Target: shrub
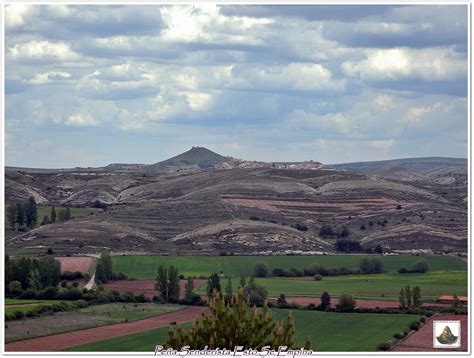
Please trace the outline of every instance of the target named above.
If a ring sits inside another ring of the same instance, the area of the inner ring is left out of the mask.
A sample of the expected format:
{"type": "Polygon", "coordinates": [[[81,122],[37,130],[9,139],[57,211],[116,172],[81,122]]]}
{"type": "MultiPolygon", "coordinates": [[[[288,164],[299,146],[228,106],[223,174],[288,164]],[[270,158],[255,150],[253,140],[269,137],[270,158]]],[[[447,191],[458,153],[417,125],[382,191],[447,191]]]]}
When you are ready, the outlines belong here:
{"type": "Polygon", "coordinates": [[[336,310],[340,312],[353,312],[355,309],[356,305],[356,301],[354,300],[353,299],[351,295],[344,293],[340,296],[338,304],[336,306],[336,310]]]}
{"type": "Polygon", "coordinates": [[[285,277],[285,270],[284,270],[280,268],[276,268],[272,270],[272,276],[275,277],[285,277]]]}
{"type": "Polygon", "coordinates": [[[324,225],[326,226],[322,226],[319,232],[319,236],[323,237],[327,237],[334,236],[334,231],[332,227],[328,225],[324,225]]]}
{"type": "Polygon", "coordinates": [[[405,274],[409,272],[407,268],[403,267],[398,269],[398,273],[403,274],[405,274]]]}
{"type": "Polygon", "coordinates": [[[415,273],[425,273],[429,270],[428,265],[426,261],[418,261],[413,267],[411,271],[415,273]]]}
{"type": "Polygon", "coordinates": [[[14,319],[18,320],[23,319],[25,315],[23,314],[25,313],[19,310],[17,310],[13,312],[14,319]]]}
{"type": "Polygon", "coordinates": [[[254,276],[257,277],[267,277],[268,275],[268,271],[267,266],[261,263],[257,263],[254,268],[254,276]]]}
{"type": "Polygon", "coordinates": [[[362,250],[362,248],[359,242],[355,240],[345,239],[340,239],[336,241],[335,247],[337,251],[346,252],[357,252],[362,250]]]}
{"type": "Polygon", "coordinates": [[[19,295],[22,291],[22,287],[20,282],[18,281],[11,281],[8,286],[8,287],[10,294],[15,295],[13,296],[19,295]]]}
{"type": "Polygon", "coordinates": [[[31,288],[28,289],[22,292],[19,296],[22,299],[36,299],[37,291],[31,288]]]}
{"type": "Polygon", "coordinates": [[[266,300],[268,295],[268,291],[262,286],[258,285],[255,281],[251,281],[245,286],[244,290],[244,294],[247,299],[248,299],[250,304],[253,305],[259,306],[263,306],[266,300]]]}
{"type": "Polygon", "coordinates": [[[381,342],[383,343],[378,344],[377,349],[380,351],[389,351],[391,347],[390,343],[386,342],[381,342]]]}
{"type": "Polygon", "coordinates": [[[421,323],[424,323],[426,321],[425,317],[421,316],[419,319],[420,324],[421,323]]]}
{"type": "Polygon", "coordinates": [[[320,281],[322,280],[322,276],[319,274],[315,274],[313,277],[314,280],[316,281],[320,281]]]}
{"type": "Polygon", "coordinates": [[[308,229],[308,227],[304,224],[297,223],[294,227],[296,229],[300,231],[307,231],[308,229]]]}
{"type": "Polygon", "coordinates": [[[418,331],[419,327],[420,327],[420,323],[417,321],[413,321],[415,322],[410,323],[409,328],[412,330],[418,331]]]}
{"type": "Polygon", "coordinates": [[[404,336],[404,334],[402,333],[396,333],[392,336],[396,339],[402,339],[404,336]]]}

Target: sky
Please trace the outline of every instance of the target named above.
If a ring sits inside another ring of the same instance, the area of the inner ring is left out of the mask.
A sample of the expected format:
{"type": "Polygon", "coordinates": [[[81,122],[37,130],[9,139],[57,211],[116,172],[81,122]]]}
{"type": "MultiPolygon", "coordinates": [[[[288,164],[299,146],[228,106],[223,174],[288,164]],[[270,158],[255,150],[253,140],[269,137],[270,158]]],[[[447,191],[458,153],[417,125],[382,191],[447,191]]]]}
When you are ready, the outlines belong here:
{"type": "Polygon", "coordinates": [[[274,161],[296,161],[311,160],[332,163],[432,156],[467,157],[467,5],[382,5],[195,5],[34,5],[16,4],[5,6],[5,156],[7,165],[46,168],[100,166],[112,163],[155,163],[197,146],[204,146],[220,154],[251,160],[274,161]]]}

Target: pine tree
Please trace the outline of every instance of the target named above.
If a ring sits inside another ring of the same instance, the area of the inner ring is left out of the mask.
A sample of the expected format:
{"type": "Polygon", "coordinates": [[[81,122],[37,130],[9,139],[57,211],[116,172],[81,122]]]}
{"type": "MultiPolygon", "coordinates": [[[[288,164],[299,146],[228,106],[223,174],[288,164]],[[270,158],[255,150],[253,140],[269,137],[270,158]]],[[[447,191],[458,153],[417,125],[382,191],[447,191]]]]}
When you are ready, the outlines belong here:
{"type": "Polygon", "coordinates": [[[229,277],[227,281],[227,284],[225,288],[225,293],[224,298],[226,302],[230,301],[231,300],[233,296],[232,281],[230,277],[229,277]]]}
{"type": "Polygon", "coordinates": [[[54,223],[56,220],[56,213],[54,205],[53,205],[51,209],[51,215],[50,213],[51,223],[54,223]]]}
{"type": "MultiPolygon", "coordinates": [[[[295,323],[290,311],[286,323],[279,324],[273,320],[271,312],[266,305],[261,311],[255,307],[249,311],[249,303],[244,297],[242,287],[236,297],[226,304],[221,294],[215,290],[212,295],[209,305],[211,316],[205,316],[195,321],[190,329],[176,328],[171,327],[165,347],[179,349],[184,346],[188,346],[192,349],[203,349],[206,345],[209,349],[220,348],[233,349],[237,345],[242,346],[246,349],[258,349],[268,345],[275,349],[281,346],[294,347],[295,323]]],[[[310,348],[310,342],[307,342],[306,347],[310,348]]]]}

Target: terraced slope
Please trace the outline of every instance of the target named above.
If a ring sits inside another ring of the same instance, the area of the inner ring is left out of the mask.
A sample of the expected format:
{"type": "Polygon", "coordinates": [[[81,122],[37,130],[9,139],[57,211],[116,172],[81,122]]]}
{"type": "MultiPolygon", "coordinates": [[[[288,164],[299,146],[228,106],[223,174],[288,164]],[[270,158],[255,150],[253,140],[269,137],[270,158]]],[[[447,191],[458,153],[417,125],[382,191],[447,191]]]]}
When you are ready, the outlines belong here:
{"type": "Polygon", "coordinates": [[[466,187],[462,185],[409,182],[371,177],[362,174],[333,170],[279,170],[269,169],[197,170],[159,174],[123,173],[27,173],[7,171],[6,202],[28,197],[33,191],[46,203],[60,205],[89,206],[97,200],[109,204],[107,211],[66,222],[45,225],[9,241],[10,247],[36,247],[51,246],[73,251],[95,251],[105,247],[115,251],[158,253],[217,253],[222,251],[247,254],[251,253],[305,251],[332,251],[336,237],[320,237],[319,230],[324,225],[331,225],[336,232],[348,227],[351,238],[360,240],[366,248],[381,245],[388,251],[424,250],[435,252],[465,252],[467,247],[467,216],[466,187]]]}

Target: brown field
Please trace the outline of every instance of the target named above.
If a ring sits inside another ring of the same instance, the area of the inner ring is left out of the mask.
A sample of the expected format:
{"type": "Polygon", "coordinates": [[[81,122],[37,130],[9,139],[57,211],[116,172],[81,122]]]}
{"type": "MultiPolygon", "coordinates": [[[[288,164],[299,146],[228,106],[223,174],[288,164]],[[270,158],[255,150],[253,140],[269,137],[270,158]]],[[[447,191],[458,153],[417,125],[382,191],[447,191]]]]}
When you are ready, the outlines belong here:
{"type": "Polygon", "coordinates": [[[95,259],[91,257],[55,257],[61,264],[61,271],[62,273],[66,271],[74,272],[78,271],[84,274],[88,273],[95,259]]]}
{"type": "MultiPolygon", "coordinates": [[[[115,290],[121,293],[129,292],[138,293],[144,293],[145,297],[152,299],[154,295],[158,296],[158,293],[155,289],[156,280],[125,280],[123,281],[113,281],[105,284],[105,288],[111,290],[115,290]]],[[[203,285],[208,281],[204,279],[194,279],[194,288],[197,289],[203,285]]],[[[180,280],[180,298],[184,298],[186,280],[180,280]]]]}
{"type": "Polygon", "coordinates": [[[10,352],[46,352],[55,351],[79,345],[124,335],[149,329],[168,326],[172,322],[180,324],[197,319],[200,315],[209,311],[204,307],[190,307],[185,309],[155,317],[129,323],[122,323],[99,327],[49,336],[42,337],[10,343],[5,345],[5,351],[10,352]]]}
{"type": "Polygon", "coordinates": [[[409,336],[393,349],[393,351],[402,352],[425,352],[429,351],[436,352],[462,351],[466,352],[468,343],[468,315],[447,315],[443,314],[434,316],[418,331],[409,336]],[[437,349],[433,348],[433,320],[461,320],[461,349],[437,349]]]}

